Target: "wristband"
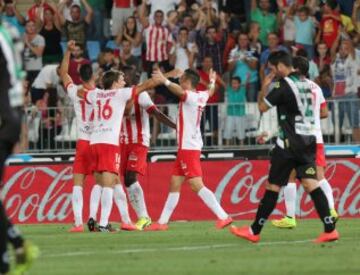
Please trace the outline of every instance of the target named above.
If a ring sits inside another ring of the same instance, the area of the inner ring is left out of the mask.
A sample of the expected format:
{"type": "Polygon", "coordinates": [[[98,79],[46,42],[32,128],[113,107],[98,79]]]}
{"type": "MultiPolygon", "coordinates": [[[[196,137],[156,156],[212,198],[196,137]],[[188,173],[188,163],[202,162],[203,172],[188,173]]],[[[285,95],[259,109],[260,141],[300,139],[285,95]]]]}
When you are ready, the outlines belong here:
{"type": "Polygon", "coordinates": [[[164,84],[166,86],[170,86],[171,84],[171,80],[170,82],[167,78],[164,84]]]}

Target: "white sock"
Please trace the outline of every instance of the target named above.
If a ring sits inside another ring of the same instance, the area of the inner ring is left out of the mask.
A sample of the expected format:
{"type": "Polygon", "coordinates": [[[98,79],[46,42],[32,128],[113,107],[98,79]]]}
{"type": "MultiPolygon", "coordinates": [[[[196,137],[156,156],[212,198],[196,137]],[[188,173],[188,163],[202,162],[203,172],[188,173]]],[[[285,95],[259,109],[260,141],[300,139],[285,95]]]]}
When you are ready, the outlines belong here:
{"type": "Polygon", "coordinates": [[[223,209],[217,200],[214,194],[214,193],[204,186],[198,193],[199,196],[203,201],[212,211],[217,217],[219,219],[223,220],[229,217],[228,216],[228,215],[223,209]]]}
{"type": "Polygon", "coordinates": [[[138,218],[145,217],[149,217],[146,206],[144,196],[143,190],[139,182],[136,182],[127,187],[130,202],[138,217],[138,218]]]}
{"type": "Polygon", "coordinates": [[[108,225],[109,221],[109,217],[112,209],[113,199],[113,192],[114,192],[113,188],[107,187],[103,187],[101,197],[101,214],[100,221],[99,225],[104,227],[108,225]]]}
{"type": "Polygon", "coordinates": [[[168,196],[165,204],[158,222],[160,224],[166,224],[169,222],[170,216],[171,216],[179,201],[180,193],[178,192],[170,192],[168,196]]]}
{"type": "Polygon", "coordinates": [[[83,223],[82,219],[83,201],[83,188],[80,186],[73,186],[72,197],[72,206],[74,215],[75,225],[76,226],[82,225],[83,223]]]}
{"type": "Polygon", "coordinates": [[[89,218],[93,218],[95,221],[97,218],[97,211],[99,206],[101,194],[102,192],[102,188],[99,184],[95,184],[92,189],[90,197],[90,213],[89,218]]]}
{"type": "Polygon", "coordinates": [[[321,188],[325,194],[327,198],[330,210],[335,208],[334,203],[333,191],[328,181],[324,178],[319,183],[321,188]]]}
{"type": "Polygon", "coordinates": [[[120,213],[122,222],[127,224],[131,224],[131,221],[128,210],[128,204],[126,195],[122,185],[120,184],[116,184],[114,188],[114,200],[116,205],[117,205],[119,212],[120,213]]]}
{"type": "Polygon", "coordinates": [[[291,183],[289,182],[284,188],[284,194],[286,210],[286,215],[289,217],[295,218],[296,200],[296,196],[297,190],[296,183],[291,183]]]}

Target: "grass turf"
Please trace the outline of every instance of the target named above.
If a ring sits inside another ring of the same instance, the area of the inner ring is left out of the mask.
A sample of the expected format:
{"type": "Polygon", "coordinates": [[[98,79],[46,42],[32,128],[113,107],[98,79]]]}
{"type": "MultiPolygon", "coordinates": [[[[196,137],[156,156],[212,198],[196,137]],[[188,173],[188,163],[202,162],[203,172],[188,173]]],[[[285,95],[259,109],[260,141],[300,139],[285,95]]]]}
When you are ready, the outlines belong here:
{"type": "MultiPolygon", "coordinates": [[[[316,245],[310,242],[323,230],[319,220],[298,220],[298,225],[296,229],[276,229],[269,222],[263,231],[261,242],[257,244],[251,244],[230,234],[227,229],[221,231],[215,230],[213,222],[178,222],[170,224],[170,230],[166,232],[121,232],[112,234],[106,233],[93,233],[73,234],[67,233],[68,225],[26,225],[20,227],[25,236],[39,246],[41,251],[41,256],[34,264],[29,275],[58,275],[137,274],[290,274],[360,274],[359,256],[360,252],[360,219],[342,219],[337,226],[342,238],[339,242],[322,245],[316,245]]],[[[243,225],[250,222],[243,221],[234,223],[238,225],[243,225]]]]}

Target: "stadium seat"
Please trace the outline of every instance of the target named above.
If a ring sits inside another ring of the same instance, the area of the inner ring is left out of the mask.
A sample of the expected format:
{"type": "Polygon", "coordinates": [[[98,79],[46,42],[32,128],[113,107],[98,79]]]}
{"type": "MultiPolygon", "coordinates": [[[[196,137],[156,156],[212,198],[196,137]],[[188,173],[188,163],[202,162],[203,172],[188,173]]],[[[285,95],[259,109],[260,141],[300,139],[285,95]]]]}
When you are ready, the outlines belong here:
{"type": "Polygon", "coordinates": [[[98,61],[97,60],[97,59],[101,51],[100,42],[98,41],[87,41],[86,45],[89,58],[92,62],[98,61]]]}

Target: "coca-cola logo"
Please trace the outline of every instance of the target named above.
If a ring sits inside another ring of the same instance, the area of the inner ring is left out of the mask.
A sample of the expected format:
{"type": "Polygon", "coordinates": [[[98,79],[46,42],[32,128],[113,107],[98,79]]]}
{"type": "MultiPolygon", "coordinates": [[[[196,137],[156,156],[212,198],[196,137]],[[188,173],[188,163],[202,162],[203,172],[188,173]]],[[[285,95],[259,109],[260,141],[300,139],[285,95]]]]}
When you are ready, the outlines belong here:
{"type": "MultiPolygon", "coordinates": [[[[226,210],[234,217],[239,217],[253,213],[255,213],[264,191],[264,186],[267,180],[267,175],[269,164],[264,165],[264,161],[245,161],[237,164],[230,169],[222,178],[216,188],[215,193],[218,200],[221,204],[226,206],[226,210]]],[[[360,166],[354,162],[347,160],[334,160],[329,162],[326,171],[326,176],[333,188],[334,198],[337,208],[339,214],[352,216],[360,214],[360,166]]],[[[310,197],[300,185],[297,192],[296,209],[296,214],[303,217],[308,217],[314,214],[314,207],[310,197]]],[[[273,214],[284,214],[282,209],[278,208],[274,210],[273,214]]],[[[278,203],[284,202],[283,193],[281,192],[279,198],[278,203]]]]}
{"type": "Polygon", "coordinates": [[[22,168],[12,175],[5,183],[3,187],[3,196],[5,200],[5,207],[9,216],[20,222],[26,222],[35,216],[38,222],[64,221],[71,213],[71,194],[68,187],[72,186],[71,182],[72,178],[72,166],[66,167],[60,171],[56,171],[48,167],[39,166],[37,167],[28,167],[22,168]],[[65,191],[66,187],[69,190],[65,191]]]}

